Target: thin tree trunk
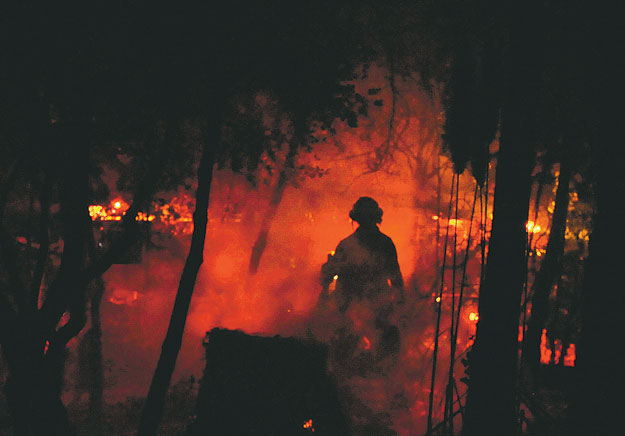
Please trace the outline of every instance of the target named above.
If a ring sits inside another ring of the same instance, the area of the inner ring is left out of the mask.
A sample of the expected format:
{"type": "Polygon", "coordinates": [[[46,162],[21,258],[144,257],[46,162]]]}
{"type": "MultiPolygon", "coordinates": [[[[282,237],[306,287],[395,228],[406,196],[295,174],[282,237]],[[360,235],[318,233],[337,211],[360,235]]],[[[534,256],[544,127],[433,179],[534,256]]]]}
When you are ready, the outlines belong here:
{"type": "Polygon", "coordinates": [[[101,436],[103,433],[102,422],[103,412],[103,396],[104,384],[102,342],[101,313],[101,302],[105,290],[104,281],[100,277],[94,280],[94,291],[91,300],[90,312],[91,318],[91,327],[87,334],[88,346],[87,350],[88,370],[89,401],[88,410],[88,427],[90,436],[101,436]]]}
{"type": "Polygon", "coordinates": [[[623,290],[623,270],[625,262],[622,248],[625,241],[625,234],[622,219],[622,200],[625,196],[624,169],[623,159],[616,157],[625,143],[620,113],[602,113],[599,138],[600,145],[594,149],[593,155],[598,158],[596,194],[597,200],[589,249],[589,255],[585,263],[584,281],[581,306],[581,335],[576,344],[575,381],[571,386],[574,390],[568,412],[568,428],[566,434],[592,436],[619,435],[623,434],[623,393],[625,389],[625,375],[622,359],[617,358],[623,342],[623,315],[625,311],[625,294],[623,290]]]}
{"type": "MultiPolygon", "coordinates": [[[[137,432],[137,436],[155,436],[162,417],[165,400],[181,345],[190,303],[198,273],[203,260],[203,252],[205,243],[210,192],[213,172],[214,157],[212,148],[213,144],[205,144],[198,171],[198,187],[196,193],[196,203],[193,218],[194,227],[191,242],[190,250],[183,269],[167,333],[163,343],[160,357],[150,387],[137,432]]],[[[218,139],[220,125],[216,123],[212,132],[212,140],[218,139]]]]}
{"type": "Polygon", "coordinates": [[[270,202],[262,221],[260,231],[252,250],[249,266],[249,271],[252,275],[257,273],[260,261],[266,247],[270,230],[274,219],[283,196],[289,177],[290,172],[293,171],[295,158],[299,147],[294,139],[289,146],[289,150],[286,157],[284,165],[279,175],[277,183],[272,194],[270,202]]]}
{"type": "Polygon", "coordinates": [[[527,331],[524,336],[522,360],[523,366],[529,373],[533,381],[537,381],[538,372],[540,365],[540,344],[542,332],[548,315],[549,297],[550,292],[561,271],[561,262],[564,249],[564,240],[569,200],[570,169],[567,162],[563,161],[560,166],[560,173],[558,181],[553,218],[545,255],[532,287],[532,299],[531,316],[528,322],[527,331]]]}

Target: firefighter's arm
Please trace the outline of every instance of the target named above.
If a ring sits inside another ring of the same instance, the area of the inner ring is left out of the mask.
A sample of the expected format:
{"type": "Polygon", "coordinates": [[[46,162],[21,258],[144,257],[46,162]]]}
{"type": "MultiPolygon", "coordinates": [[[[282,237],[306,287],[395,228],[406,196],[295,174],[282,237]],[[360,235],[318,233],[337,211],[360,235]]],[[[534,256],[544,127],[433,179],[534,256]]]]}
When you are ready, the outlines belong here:
{"type": "Polygon", "coordinates": [[[326,292],[329,285],[333,280],[333,278],[337,273],[337,267],[335,259],[333,254],[328,254],[327,262],[322,265],[321,269],[320,280],[320,284],[326,292]]]}

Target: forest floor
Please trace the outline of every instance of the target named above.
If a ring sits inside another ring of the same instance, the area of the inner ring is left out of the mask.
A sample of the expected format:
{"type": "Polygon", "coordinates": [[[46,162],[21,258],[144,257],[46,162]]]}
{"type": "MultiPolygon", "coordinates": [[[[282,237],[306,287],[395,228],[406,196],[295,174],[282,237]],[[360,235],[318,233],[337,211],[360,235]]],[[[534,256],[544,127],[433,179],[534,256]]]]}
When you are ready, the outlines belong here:
{"type": "Polygon", "coordinates": [[[531,436],[555,436],[564,435],[565,422],[567,418],[567,413],[573,378],[574,369],[567,367],[542,365],[540,387],[533,392],[521,391],[521,423],[524,435],[531,436]]]}
{"type": "MultiPolygon", "coordinates": [[[[521,407],[522,419],[522,435],[527,436],[563,436],[570,388],[570,371],[559,371],[552,368],[544,369],[543,387],[535,392],[523,394],[521,407]]],[[[159,429],[159,436],[183,436],[193,417],[197,395],[197,382],[188,381],[175,384],[168,395],[162,423],[159,429]]],[[[144,398],[130,398],[125,401],[113,404],[106,404],[103,411],[103,421],[100,435],[105,436],[135,436],[144,402],[144,398]]],[[[71,422],[75,425],[77,436],[90,436],[87,404],[76,403],[68,405],[71,422]]],[[[12,430],[4,396],[0,394],[0,436],[11,436],[12,430]]]]}

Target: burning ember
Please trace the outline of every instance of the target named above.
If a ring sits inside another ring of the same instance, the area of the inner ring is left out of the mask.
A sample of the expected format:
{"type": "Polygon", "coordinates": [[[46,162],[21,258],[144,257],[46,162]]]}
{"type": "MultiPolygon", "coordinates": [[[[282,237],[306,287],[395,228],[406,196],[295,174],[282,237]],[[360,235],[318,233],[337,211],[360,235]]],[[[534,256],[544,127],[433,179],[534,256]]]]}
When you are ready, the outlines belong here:
{"type": "Polygon", "coordinates": [[[313,423],[312,419],[308,419],[303,425],[304,430],[305,429],[309,429],[311,432],[315,432],[315,428],[313,427],[313,423]]]}

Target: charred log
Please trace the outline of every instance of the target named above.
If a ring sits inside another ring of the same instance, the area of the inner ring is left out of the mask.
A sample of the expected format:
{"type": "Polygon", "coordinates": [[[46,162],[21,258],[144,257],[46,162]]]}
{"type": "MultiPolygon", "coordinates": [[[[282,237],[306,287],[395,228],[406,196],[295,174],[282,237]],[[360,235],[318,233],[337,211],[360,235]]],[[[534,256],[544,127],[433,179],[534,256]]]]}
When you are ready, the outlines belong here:
{"type": "Polygon", "coordinates": [[[226,436],[299,434],[340,435],[349,435],[350,431],[341,409],[335,384],[327,372],[327,347],[317,342],[276,336],[272,338],[252,336],[236,331],[214,329],[207,334],[205,343],[206,365],[198,396],[195,421],[189,427],[187,436],[211,434],[226,436]]]}

